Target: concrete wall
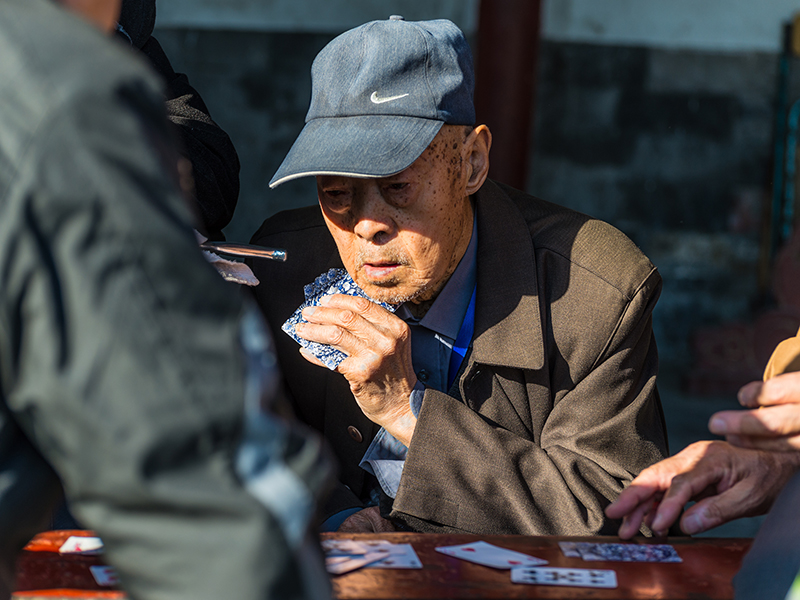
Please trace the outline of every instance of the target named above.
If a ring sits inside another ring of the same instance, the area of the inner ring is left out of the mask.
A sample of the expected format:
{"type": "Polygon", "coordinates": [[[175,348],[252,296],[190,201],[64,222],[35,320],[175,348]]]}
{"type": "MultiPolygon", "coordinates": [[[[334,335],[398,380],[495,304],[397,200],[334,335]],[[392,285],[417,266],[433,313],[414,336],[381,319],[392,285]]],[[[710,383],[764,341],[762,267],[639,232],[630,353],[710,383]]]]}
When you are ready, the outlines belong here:
{"type": "Polygon", "coordinates": [[[800,9],[796,0],[571,0],[545,0],[543,17],[543,33],[545,38],[554,41],[661,48],[740,52],[749,51],[778,52],[780,48],[780,24],[800,9]]]}
{"type": "Polygon", "coordinates": [[[535,139],[528,189],[538,195],[609,221],[629,235],[658,266],[664,278],[664,291],[656,313],[656,331],[663,360],[690,363],[689,337],[699,326],[748,319],[757,294],[757,268],[762,201],[770,189],[773,105],[777,59],[774,54],[671,50],[547,41],[542,45],[535,139]]]}

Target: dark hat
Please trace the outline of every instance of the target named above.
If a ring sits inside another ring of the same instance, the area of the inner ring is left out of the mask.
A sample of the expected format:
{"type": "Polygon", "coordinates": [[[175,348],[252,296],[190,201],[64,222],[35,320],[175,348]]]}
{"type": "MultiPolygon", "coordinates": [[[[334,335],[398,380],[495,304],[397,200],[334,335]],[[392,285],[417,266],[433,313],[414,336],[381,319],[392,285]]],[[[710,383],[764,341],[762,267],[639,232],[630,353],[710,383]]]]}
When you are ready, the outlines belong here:
{"type": "Polygon", "coordinates": [[[305,126],[270,183],[273,188],[286,181],[306,176],[333,175],[368,178],[389,176],[407,168],[421,155],[445,123],[457,125],[475,125],[475,114],[473,100],[474,78],[471,52],[462,31],[449,20],[408,22],[396,15],[387,20],[370,22],[342,34],[329,43],[317,56],[312,66],[312,96],[305,126]]]}

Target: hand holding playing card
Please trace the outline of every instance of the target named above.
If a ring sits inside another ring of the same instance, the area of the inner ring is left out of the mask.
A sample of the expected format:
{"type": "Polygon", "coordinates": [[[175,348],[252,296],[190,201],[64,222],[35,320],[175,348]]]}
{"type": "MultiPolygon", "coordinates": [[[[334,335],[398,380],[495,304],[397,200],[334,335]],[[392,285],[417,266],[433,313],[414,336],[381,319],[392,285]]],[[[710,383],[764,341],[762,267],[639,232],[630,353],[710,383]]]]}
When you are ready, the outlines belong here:
{"type": "MultiPolygon", "coordinates": [[[[409,404],[410,395],[417,381],[412,365],[409,327],[403,321],[384,308],[365,298],[338,294],[322,298],[318,306],[310,306],[302,310],[302,316],[308,323],[297,323],[296,333],[304,339],[330,346],[345,353],[347,357],[339,363],[337,369],[349,382],[351,391],[365,415],[405,445],[410,443],[416,421],[409,404]]],[[[300,351],[306,359],[317,364],[321,363],[307,348],[300,351]]]]}

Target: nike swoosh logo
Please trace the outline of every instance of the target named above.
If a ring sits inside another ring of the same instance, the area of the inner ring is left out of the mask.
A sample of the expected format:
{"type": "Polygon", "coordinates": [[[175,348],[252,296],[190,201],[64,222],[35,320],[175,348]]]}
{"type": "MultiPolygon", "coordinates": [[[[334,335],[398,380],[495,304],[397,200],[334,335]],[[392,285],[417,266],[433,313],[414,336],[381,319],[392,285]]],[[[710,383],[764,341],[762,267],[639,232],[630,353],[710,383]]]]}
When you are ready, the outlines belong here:
{"type": "Polygon", "coordinates": [[[403,98],[409,95],[408,93],[393,96],[385,97],[379,97],[377,91],[374,91],[370,97],[371,102],[375,104],[380,104],[384,103],[389,102],[403,98]]]}

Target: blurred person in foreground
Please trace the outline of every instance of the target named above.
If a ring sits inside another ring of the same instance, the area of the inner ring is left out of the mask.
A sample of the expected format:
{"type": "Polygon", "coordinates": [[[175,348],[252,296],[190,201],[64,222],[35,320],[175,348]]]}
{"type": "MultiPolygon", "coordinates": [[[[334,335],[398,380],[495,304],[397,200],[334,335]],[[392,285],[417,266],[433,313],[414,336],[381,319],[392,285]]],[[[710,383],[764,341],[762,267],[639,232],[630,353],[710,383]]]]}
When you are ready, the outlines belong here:
{"type": "Polygon", "coordinates": [[[255,263],[256,296],[274,330],[278,354],[298,416],[325,435],[341,463],[340,484],[324,510],[325,528],[355,531],[406,529],[427,532],[465,531],[482,534],[610,534],[618,528],[602,511],[643,468],[666,456],[666,436],[656,384],[657,356],[650,318],[661,289],[661,275],[629,239],[608,224],[488,180],[491,133],[486,125],[476,124],[472,56],[462,32],[447,20],[411,22],[395,16],[344,32],[321,51],[312,65],[312,99],[304,128],[270,184],[274,186],[299,177],[316,176],[319,205],[270,216],[252,238],[254,244],[285,248],[297,261],[291,265],[255,263]],[[301,339],[318,343],[324,357],[339,349],[346,357],[333,369],[278,328],[304,302],[305,286],[332,269],[355,282],[372,301],[343,294],[328,294],[319,306],[307,306],[296,332],[301,339]]]}
{"type": "Polygon", "coordinates": [[[735,581],[736,599],[782,600],[800,568],[800,446],[800,371],[800,332],[797,337],[781,342],[770,359],[762,382],[752,382],[741,388],[738,394],[739,403],[750,410],[718,412],[710,417],[709,428],[712,433],[725,437],[727,441],[702,441],[692,444],[680,452],[644,470],[605,511],[610,517],[624,520],[618,534],[624,539],[634,537],[643,523],[662,535],[678,519],[683,532],[690,534],[700,533],[738,518],[769,514],[759,531],[735,581]],[[683,512],[685,504],[697,502],[683,512]]]}
{"type": "Polygon", "coordinates": [[[120,0],[2,0],[0,8],[0,216],[0,596],[8,597],[13,589],[15,554],[45,524],[63,489],[77,518],[104,539],[106,557],[132,598],[325,598],[330,592],[317,547],[308,536],[308,523],[314,519],[315,499],[325,487],[329,469],[319,442],[278,417],[277,374],[270,336],[234,285],[225,282],[202,257],[192,231],[189,208],[181,193],[175,155],[159,80],[145,64],[106,37],[118,18],[120,0]]]}

